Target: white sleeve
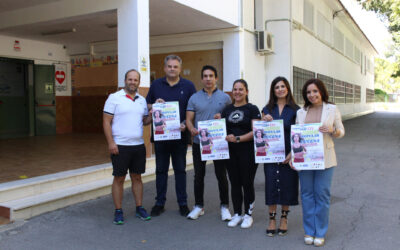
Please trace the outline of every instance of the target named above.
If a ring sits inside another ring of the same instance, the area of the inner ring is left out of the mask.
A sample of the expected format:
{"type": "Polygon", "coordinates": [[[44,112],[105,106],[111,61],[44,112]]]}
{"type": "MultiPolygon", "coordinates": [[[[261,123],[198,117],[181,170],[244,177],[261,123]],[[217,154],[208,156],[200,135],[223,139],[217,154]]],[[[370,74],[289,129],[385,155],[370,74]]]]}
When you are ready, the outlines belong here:
{"type": "Polygon", "coordinates": [[[113,94],[110,94],[108,98],[105,103],[104,107],[103,112],[111,115],[114,115],[116,106],[115,98],[113,94]]]}

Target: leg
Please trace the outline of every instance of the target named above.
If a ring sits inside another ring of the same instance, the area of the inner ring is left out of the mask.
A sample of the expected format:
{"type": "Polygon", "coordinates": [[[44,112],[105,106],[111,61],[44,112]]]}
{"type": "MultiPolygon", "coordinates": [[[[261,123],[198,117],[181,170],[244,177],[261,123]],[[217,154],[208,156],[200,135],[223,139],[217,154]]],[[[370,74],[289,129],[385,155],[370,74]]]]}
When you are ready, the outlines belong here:
{"type": "Polygon", "coordinates": [[[186,180],[186,159],[187,147],[186,143],[182,143],[180,141],[172,145],[172,154],[171,152],[172,159],[172,163],[174,171],[175,179],[175,187],[177,198],[177,199],[179,206],[187,206],[186,180]]]}
{"type": "Polygon", "coordinates": [[[142,175],[138,174],[131,173],[130,176],[132,184],[131,188],[134,196],[135,202],[137,207],[142,205],[143,189],[143,185],[142,181],[141,176],[142,175]]]}
{"type": "Polygon", "coordinates": [[[327,168],[329,169],[321,170],[317,171],[315,177],[314,181],[315,191],[315,199],[316,203],[315,210],[315,219],[316,237],[320,238],[324,238],[328,229],[329,219],[330,195],[330,190],[333,173],[333,168],[327,168]]]}
{"type": "Polygon", "coordinates": [[[275,215],[276,217],[276,210],[277,206],[276,204],[274,205],[270,205],[268,206],[269,214],[269,223],[268,227],[266,231],[267,235],[271,237],[275,235],[276,231],[276,220],[275,215]]]}
{"type": "Polygon", "coordinates": [[[113,182],[112,185],[112,195],[114,203],[116,209],[120,209],[122,208],[123,192],[123,185],[125,180],[125,176],[114,176],[113,182]]]}
{"type": "Polygon", "coordinates": [[[163,142],[155,142],[156,165],[156,190],[157,188],[156,205],[159,206],[164,206],[166,199],[167,185],[168,177],[168,173],[170,158],[170,151],[167,149],[171,147],[167,144],[163,142]]]}
{"type": "Polygon", "coordinates": [[[195,205],[198,206],[203,207],[204,205],[204,180],[206,169],[205,170],[206,162],[201,160],[200,145],[193,142],[192,151],[194,170],[194,185],[195,205]]]}
{"type": "Polygon", "coordinates": [[[300,171],[299,174],[301,189],[301,195],[303,215],[303,227],[306,235],[310,236],[315,237],[316,232],[315,223],[315,206],[314,183],[314,176],[316,171],[322,171],[320,170],[308,170],[304,171],[300,171]]]}
{"type": "Polygon", "coordinates": [[[215,174],[218,181],[219,193],[221,205],[229,206],[229,190],[227,176],[226,165],[227,161],[225,160],[215,160],[217,161],[212,161],[214,162],[215,174]]]}
{"type": "Polygon", "coordinates": [[[231,194],[234,211],[235,214],[241,215],[242,213],[242,208],[243,196],[241,184],[240,173],[238,168],[236,159],[231,159],[234,158],[231,153],[231,158],[228,163],[227,169],[229,178],[231,183],[231,194]]]}

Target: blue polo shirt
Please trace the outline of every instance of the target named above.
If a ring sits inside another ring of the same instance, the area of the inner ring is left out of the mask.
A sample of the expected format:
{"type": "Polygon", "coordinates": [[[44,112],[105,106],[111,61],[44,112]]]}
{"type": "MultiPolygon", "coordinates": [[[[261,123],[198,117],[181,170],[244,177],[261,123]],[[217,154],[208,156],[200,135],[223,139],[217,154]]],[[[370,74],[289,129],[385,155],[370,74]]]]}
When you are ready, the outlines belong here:
{"type": "MultiPolygon", "coordinates": [[[[188,102],[190,98],[196,91],[194,84],[190,81],[186,79],[180,77],[179,82],[173,86],[170,86],[165,77],[154,80],[150,87],[149,91],[147,95],[146,100],[148,104],[153,104],[159,97],[167,102],[172,101],[179,101],[180,120],[182,123],[186,118],[186,110],[188,102]]],[[[186,141],[187,134],[182,134],[182,139],[186,141]]]]}

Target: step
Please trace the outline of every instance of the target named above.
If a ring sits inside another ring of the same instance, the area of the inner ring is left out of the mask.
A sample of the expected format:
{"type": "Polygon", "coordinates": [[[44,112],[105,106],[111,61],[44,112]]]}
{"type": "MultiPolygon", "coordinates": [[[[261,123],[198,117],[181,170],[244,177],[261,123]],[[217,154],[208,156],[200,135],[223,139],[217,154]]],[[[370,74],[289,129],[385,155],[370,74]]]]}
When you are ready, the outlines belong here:
{"type": "MultiPolygon", "coordinates": [[[[109,164],[103,164],[76,170],[67,171],[33,178],[9,183],[8,187],[10,191],[22,197],[11,199],[8,196],[6,201],[0,201],[0,216],[8,219],[12,221],[14,220],[27,219],[40,214],[51,211],[81,202],[107,195],[111,193],[112,175],[112,166],[109,164]],[[19,194],[24,190],[31,193],[29,195],[23,195],[19,194]],[[62,183],[62,188],[57,187],[59,182],[62,183]]],[[[146,166],[146,171],[142,176],[142,181],[145,183],[155,179],[155,157],[148,159],[146,166]]],[[[187,170],[193,169],[192,162],[191,151],[188,150],[187,157],[187,170]]],[[[124,187],[127,188],[131,185],[129,174],[127,176],[124,187]]],[[[0,185],[0,194],[6,192],[6,183],[0,185]]],[[[172,166],[169,171],[169,175],[173,174],[172,166]]]]}

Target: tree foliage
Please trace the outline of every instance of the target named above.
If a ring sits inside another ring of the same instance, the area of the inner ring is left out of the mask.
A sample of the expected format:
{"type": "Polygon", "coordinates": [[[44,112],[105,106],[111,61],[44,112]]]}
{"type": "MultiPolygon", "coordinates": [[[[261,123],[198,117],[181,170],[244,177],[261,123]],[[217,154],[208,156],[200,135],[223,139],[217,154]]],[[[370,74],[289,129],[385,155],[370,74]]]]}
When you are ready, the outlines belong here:
{"type": "MultiPolygon", "coordinates": [[[[382,21],[387,25],[388,29],[391,34],[393,38],[394,43],[389,50],[389,52],[385,54],[386,58],[390,60],[386,62],[377,59],[375,67],[376,67],[375,74],[383,74],[376,76],[376,83],[386,84],[382,81],[385,79],[393,83],[400,81],[400,0],[356,0],[360,2],[365,9],[376,12],[382,21]],[[388,69],[383,68],[383,73],[380,68],[387,65],[388,69]],[[389,79],[386,77],[391,77],[394,79],[389,79]],[[391,63],[390,61],[394,61],[396,63],[391,63]],[[388,72],[391,72],[391,75],[388,75],[388,72]]],[[[387,91],[391,91],[388,87],[383,89],[387,91]]],[[[396,85],[395,89],[399,89],[396,85]]]]}

